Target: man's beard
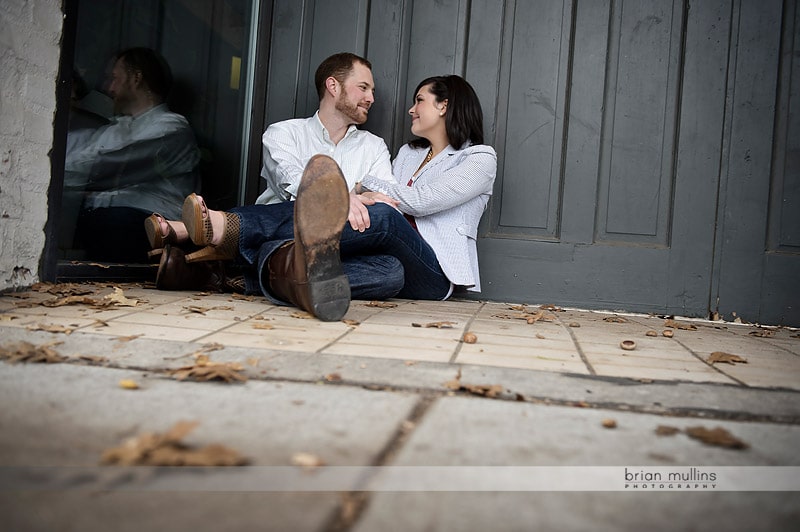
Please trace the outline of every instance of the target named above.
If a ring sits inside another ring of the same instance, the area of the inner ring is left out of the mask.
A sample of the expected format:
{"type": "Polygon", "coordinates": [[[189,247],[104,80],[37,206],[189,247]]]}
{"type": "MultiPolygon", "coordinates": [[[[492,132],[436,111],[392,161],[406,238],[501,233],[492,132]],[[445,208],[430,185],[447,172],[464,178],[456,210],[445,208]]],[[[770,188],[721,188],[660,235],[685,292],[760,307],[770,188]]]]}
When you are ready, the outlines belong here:
{"type": "Polygon", "coordinates": [[[335,109],[347,117],[355,124],[361,124],[365,122],[367,117],[367,113],[366,109],[360,108],[354,103],[347,100],[344,93],[341,93],[335,104],[335,109]]]}
{"type": "Polygon", "coordinates": [[[126,95],[118,95],[113,101],[113,107],[115,115],[127,115],[131,114],[130,109],[132,99],[126,95]]]}

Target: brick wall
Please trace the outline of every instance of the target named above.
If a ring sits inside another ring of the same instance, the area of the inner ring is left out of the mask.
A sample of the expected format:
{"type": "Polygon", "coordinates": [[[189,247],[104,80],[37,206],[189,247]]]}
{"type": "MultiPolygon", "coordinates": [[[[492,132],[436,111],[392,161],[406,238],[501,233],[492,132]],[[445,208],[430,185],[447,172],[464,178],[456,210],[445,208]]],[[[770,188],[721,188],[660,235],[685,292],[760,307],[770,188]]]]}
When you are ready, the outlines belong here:
{"type": "Polygon", "coordinates": [[[28,286],[39,280],[39,265],[45,242],[44,228],[47,218],[47,192],[51,175],[49,154],[53,141],[53,122],[55,110],[55,94],[62,27],[61,0],[1,0],[0,5],[0,122],[0,291],[28,286]]]}

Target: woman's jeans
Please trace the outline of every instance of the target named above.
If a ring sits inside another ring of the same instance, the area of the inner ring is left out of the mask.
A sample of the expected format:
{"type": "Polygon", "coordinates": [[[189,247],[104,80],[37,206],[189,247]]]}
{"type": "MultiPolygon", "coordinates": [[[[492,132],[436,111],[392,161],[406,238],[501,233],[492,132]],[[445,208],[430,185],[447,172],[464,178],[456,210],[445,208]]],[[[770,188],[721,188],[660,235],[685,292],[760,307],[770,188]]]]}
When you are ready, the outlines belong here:
{"type": "MultiPolygon", "coordinates": [[[[349,279],[352,299],[384,299],[393,297],[441,300],[449,293],[450,282],[443,272],[432,248],[396,209],[386,204],[378,203],[367,207],[370,218],[370,227],[363,232],[354,231],[347,222],[341,235],[340,250],[343,270],[349,279]]],[[[277,248],[294,238],[294,202],[284,202],[279,204],[255,205],[235,208],[230,211],[240,216],[239,254],[255,270],[245,275],[249,292],[259,291],[273,301],[278,302],[269,291],[268,259],[277,248]]]]}

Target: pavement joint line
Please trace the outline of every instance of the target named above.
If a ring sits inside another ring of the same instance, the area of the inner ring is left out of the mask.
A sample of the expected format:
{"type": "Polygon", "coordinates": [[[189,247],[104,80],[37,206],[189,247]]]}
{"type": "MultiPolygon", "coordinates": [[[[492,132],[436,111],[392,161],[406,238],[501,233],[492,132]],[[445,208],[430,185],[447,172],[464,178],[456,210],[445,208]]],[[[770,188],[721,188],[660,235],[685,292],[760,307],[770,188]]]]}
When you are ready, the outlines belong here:
{"type": "Polygon", "coordinates": [[[356,327],[348,326],[347,330],[337,337],[313,352],[316,354],[323,354],[323,351],[328,348],[333,346],[350,334],[356,329],[356,327]]]}
{"type": "MultiPolygon", "coordinates": [[[[399,424],[385,445],[376,455],[371,465],[377,467],[387,465],[391,460],[402,448],[409,439],[416,428],[438,398],[431,394],[422,394],[418,399],[406,417],[399,424]]],[[[328,532],[345,532],[352,529],[368,506],[373,492],[357,489],[342,493],[343,499],[334,516],[327,526],[321,528],[328,532]]],[[[373,472],[360,480],[359,487],[368,486],[370,481],[377,473],[373,472]]]]}
{"type": "MultiPolygon", "coordinates": [[[[656,415],[666,417],[678,417],[724,421],[762,422],[786,425],[800,425],[800,416],[786,415],[761,414],[694,407],[664,407],[639,405],[610,401],[596,401],[576,400],[527,395],[511,390],[505,391],[497,396],[491,397],[464,390],[457,390],[413,387],[386,383],[344,380],[333,382],[326,382],[322,376],[313,379],[295,378],[282,376],[274,377],[261,375],[253,376],[247,375],[248,380],[264,382],[285,382],[299,384],[320,384],[328,386],[343,386],[371,391],[380,391],[396,393],[410,393],[434,399],[451,396],[470,397],[477,399],[517,402],[550,406],[565,406],[569,407],[656,415]]],[[[82,366],[90,366],[116,370],[139,371],[144,373],[167,377],[170,369],[133,366],[122,366],[92,363],[85,360],[68,360],[61,363],[82,366]]],[[[183,382],[197,384],[219,384],[219,383],[187,380],[183,382]]],[[[798,393],[794,390],[778,389],[766,389],[763,391],[778,391],[798,393]]],[[[605,378],[610,382],[631,380],[623,378],[605,378]]],[[[716,384],[719,386],[739,388],[729,384],[716,384]]],[[[668,384],[676,381],[663,381],[668,384]]]]}
{"type": "Polygon", "coordinates": [[[461,339],[457,344],[455,349],[449,360],[450,363],[455,363],[456,360],[463,346],[463,335],[470,330],[472,324],[482,309],[486,306],[486,302],[481,301],[479,306],[471,316],[464,327],[462,331],[462,335],[461,339]]]}
{"type": "Polygon", "coordinates": [[[589,361],[572,329],[569,325],[565,325],[561,319],[556,315],[556,318],[561,326],[565,328],[570,336],[577,352],[592,377],[598,374],[589,361]]]}

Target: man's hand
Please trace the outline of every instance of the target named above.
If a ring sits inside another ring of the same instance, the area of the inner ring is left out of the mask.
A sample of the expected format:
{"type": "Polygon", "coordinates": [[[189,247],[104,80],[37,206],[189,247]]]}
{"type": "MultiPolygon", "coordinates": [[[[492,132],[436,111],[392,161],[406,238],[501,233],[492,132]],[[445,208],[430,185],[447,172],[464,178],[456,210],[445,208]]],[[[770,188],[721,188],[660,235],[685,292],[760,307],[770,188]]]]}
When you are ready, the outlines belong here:
{"type": "Polygon", "coordinates": [[[352,192],[350,194],[350,209],[348,217],[348,220],[353,230],[361,232],[365,231],[370,225],[369,214],[366,205],[373,205],[375,201],[367,198],[362,195],[358,195],[352,192]]]}
{"type": "Polygon", "coordinates": [[[369,214],[366,206],[381,202],[386,203],[396,208],[399,203],[398,201],[384,194],[376,192],[368,192],[361,194],[357,194],[350,192],[350,211],[348,217],[352,229],[361,232],[370,227],[370,223],[369,214]]]}

